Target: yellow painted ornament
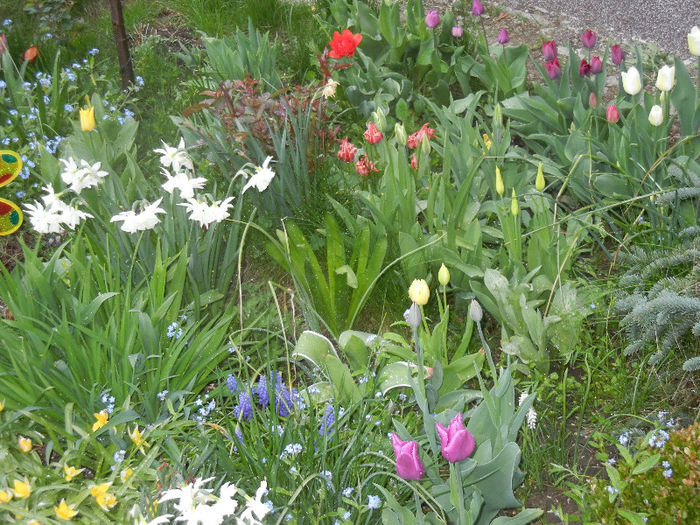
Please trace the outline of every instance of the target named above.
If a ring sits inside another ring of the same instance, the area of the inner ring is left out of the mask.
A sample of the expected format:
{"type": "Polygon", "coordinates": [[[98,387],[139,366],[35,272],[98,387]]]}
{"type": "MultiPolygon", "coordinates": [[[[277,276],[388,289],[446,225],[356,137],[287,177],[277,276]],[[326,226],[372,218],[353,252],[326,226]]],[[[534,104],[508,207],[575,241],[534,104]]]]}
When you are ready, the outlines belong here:
{"type": "MultiPolygon", "coordinates": [[[[21,226],[23,219],[23,214],[19,207],[13,202],[0,197],[0,236],[12,234],[21,226]]],[[[17,177],[22,168],[22,161],[19,155],[13,151],[5,150],[0,150],[0,187],[7,185],[17,177]]]]}

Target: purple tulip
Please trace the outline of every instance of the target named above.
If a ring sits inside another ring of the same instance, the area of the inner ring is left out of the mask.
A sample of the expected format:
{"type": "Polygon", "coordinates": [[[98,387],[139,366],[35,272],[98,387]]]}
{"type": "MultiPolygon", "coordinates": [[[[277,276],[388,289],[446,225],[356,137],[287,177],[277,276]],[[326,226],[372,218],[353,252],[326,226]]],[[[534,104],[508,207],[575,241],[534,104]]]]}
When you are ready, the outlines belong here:
{"type": "Polygon", "coordinates": [[[456,38],[461,38],[463,35],[463,28],[460,26],[453,26],[451,32],[452,36],[456,38]]]}
{"type": "Polygon", "coordinates": [[[504,28],[502,28],[499,33],[498,36],[498,43],[503,45],[504,44],[510,41],[509,36],[507,30],[504,28]]]}
{"type": "Polygon", "coordinates": [[[622,62],[624,60],[625,54],[619,44],[616,44],[610,47],[611,52],[612,60],[615,65],[619,66],[622,62]]]}
{"type": "Polygon", "coordinates": [[[395,453],[396,461],[396,470],[398,475],[402,478],[408,480],[420,480],[425,473],[425,469],[418,454],[418,446],[416,441],[403,441],[394,433],[392,433],[392,445],[395,453]]]}
{"type": "Polygon", "coordinates": [[[472,14],[476,16],[479,16],[483,14],[484,10],[483,4],[478,0],[473,0],[472,9],[472,14]]]}
{"type": "Polygon", "coordinates": [[[557,57],[552,60],[544,62],[545,67],[548,77],[553,80],[561,76],[561,70],[557,57]]]}
{"type": "Polygon", "coordinates": [[[436,27],[440,24],[440,16],[436,10],[429,10],[426,14],[425,19],[425,23],[428,28],[432,29],[436,27]]]}
{"type": "Polygon", "coordinates": [[[595,56],[593,56],[590,65],[590,72],[593,74],[597,74],[601,72],[602,70],[602,62],[599,57],[595,56]]]}
{"type": "Polygon", "coordinates": [[[596,39],[597,35],[589,29],[584,32],[581,37],[582,38],[582,42],[585,47],[590,49],[594,47],[596,43],[596,39]]]}
{"type": "Polygon", "coordinates": [[[551,41],[547,42],[542,42],[542,51],[545,61],[551,61],[557,59],[557,49],[555,41],[551,41]]]}
{"type": "Polygon", "coordinates": [[[473,436],[464,426],[461,413],[457,413],[450,421],[447,429],[440,424],[436,422],[436,428],[441,440],[441,451],[444,458],[451,463],[455,463],[463,460],[470,456],[475,448],[475,440],[473,436]]]}

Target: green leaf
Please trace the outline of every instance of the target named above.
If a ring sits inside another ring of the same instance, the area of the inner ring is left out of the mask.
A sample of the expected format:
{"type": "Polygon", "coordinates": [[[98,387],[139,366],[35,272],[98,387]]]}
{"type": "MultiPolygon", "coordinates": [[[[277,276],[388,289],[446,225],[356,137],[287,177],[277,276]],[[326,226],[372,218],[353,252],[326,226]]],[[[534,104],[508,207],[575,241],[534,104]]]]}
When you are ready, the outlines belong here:
{"type": "Polygon", "coordinates": [[[637,475],[647,471],[657,465],[660,458],[660,454],[655,454],[648,457],[635,466],[632,472],[632,475],[637,475]]]}
{"type": "Polygon", "coordinates": [[[334,270],[337,275],[341,275],[346,274],[346,282],[348,286],[354,289],[358,288],[358,281],[357,277],[352,269],[349,265],[346,264],[334,270]]]}

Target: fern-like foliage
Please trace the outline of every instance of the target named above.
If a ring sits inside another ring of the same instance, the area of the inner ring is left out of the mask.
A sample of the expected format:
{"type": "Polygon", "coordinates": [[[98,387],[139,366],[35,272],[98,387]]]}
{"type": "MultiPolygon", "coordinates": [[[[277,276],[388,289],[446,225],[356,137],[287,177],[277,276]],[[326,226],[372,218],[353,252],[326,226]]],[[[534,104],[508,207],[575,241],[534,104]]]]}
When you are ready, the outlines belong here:
{"type": "MultiPolygon", "coordinates": [[[[666,250],[643,250],[637,247],[623,259],[628,269],[619,281],[624,290],[615,305],[615,311],[624,315],[621,325],[625,330],[629,343],[625,350],[627,356],[648,347],[655,347],[656,351],[649,360],[651,364],[658,363],[670,350],[686,345],[689,340],[698,343],[700,335],[700,228],[693,226],[680,231],[678,244],[674,248],[666,250]]],[[[700,355],[686,360],[683,365],[683,370],[692,371],[700,369],[700,355]]]]}

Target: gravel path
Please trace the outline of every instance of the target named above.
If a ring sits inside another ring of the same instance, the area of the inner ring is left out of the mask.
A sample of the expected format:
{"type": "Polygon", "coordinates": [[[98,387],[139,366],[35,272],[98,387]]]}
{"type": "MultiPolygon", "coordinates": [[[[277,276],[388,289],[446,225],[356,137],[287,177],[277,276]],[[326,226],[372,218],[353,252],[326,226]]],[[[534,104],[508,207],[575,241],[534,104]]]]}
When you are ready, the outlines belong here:
{"type": "Polygon", "coordinates": [[[700,0],[675,1],[671,0],[498,0],[492,3],[504,10],[530,17],[541,27],[541,34],[563,42],[569,41],[575,46],[580,46],[579,34],[587,28],[597,32],[600,38],[605,40],[630,43],[641,42],[655,45],[660,51],[675,54],[685,60],[691,59],[687,44],[687,34],[694,25],[700,26],[700,0]]]}

